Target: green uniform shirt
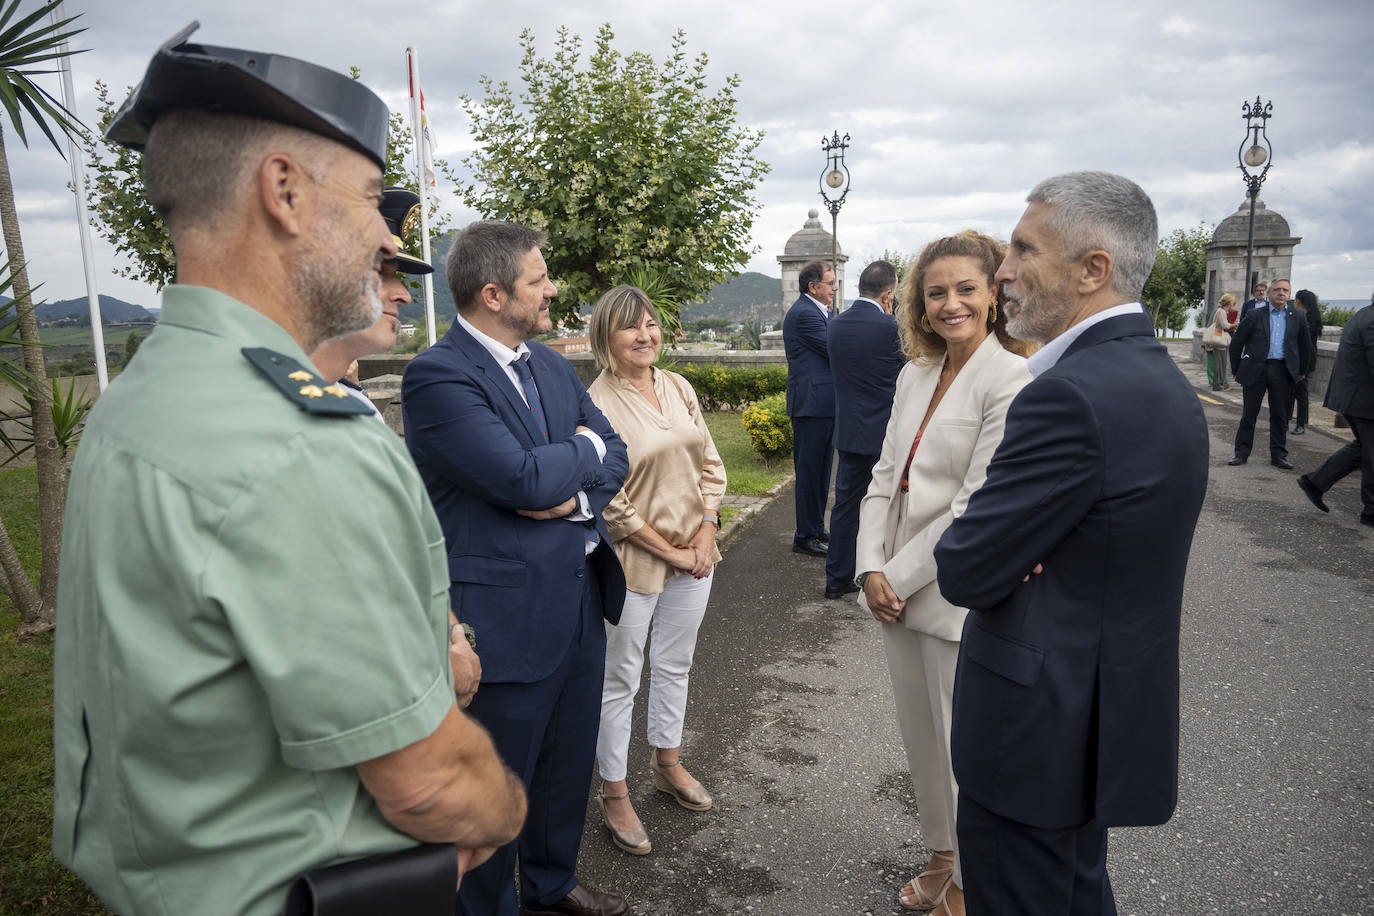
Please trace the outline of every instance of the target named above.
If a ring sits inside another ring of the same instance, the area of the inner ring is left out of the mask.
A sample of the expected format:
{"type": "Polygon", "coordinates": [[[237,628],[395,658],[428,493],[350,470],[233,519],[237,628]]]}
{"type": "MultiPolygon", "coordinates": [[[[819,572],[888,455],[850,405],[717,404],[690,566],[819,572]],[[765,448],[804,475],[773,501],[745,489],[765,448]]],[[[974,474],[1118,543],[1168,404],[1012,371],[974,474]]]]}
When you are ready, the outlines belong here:
{"type": "Polygon", "coordinates": [[[115,909],[125,914],[281,914],[289,881],[306,869],[416,844],[386,822],[360,783],[354,764],[393,752],[433,733],[454,702],[447,648],[448,575],[443,535],[418,475],[400,440],[370,415],[322,416],[306,412],[243,356],[242,348],[265,347],[315,370],[281,326],[232,298],[203,287],[171,286],[165,291],[159,327],[95,407],[74,464],[64,531],[55,661],[55,853],[115,909]]]}

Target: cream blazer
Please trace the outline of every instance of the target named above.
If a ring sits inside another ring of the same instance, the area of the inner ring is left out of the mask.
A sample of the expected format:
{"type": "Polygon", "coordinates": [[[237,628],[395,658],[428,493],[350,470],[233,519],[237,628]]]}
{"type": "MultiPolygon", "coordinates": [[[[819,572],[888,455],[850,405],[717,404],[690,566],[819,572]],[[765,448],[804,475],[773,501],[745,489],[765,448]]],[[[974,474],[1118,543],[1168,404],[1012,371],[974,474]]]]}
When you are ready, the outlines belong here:
{"type": "MultiPolygon", "coordinates": [[[[857,572],[882,571],[897,596],[907,601],[902,619],[907,627],[950,641],[960,641],[966,610],[946,602],[938,588],[933,548],[952,520],[963,513],[972,494],[983,484],[990,459],[1003,436],[1006,414],[1014,395],[1031,379],[1024,358],[1005,349],[991,333],[955,378],[929,422],[910,469],[908,494],[900,491],[901,476],[911,445],[937,386],[942,363],[905,365],[897,380],[893,407],[880,458],[873,470],[872,482],[861,504],[856,551],[857,572]],[[905,516],[898,512],[905,500],[905,516]]],[[[858,602],[867,609],[866,597],[861,591],[858,602]]]]}

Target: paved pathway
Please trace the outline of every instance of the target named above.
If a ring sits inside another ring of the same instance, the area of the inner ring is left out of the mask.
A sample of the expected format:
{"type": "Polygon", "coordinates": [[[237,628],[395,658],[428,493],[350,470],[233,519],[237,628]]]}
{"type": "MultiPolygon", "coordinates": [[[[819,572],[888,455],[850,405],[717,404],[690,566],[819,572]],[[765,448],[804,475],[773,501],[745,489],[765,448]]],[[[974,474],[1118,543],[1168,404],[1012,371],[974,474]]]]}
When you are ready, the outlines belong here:
{"type": "MultiPolygon", "coordinates": [[[[1358,525],[1358,480],[1347,477],[1328,497],[1333,513],[1324,516],[1308,504],[1292,480],[1341,443],[1319,431],[1290,441],[1298,471],[1282,472],[1264,462],[1226,468],[1239,411],[1238,390],[1214,399],[1199,365],[1182,364],[1203,398],[1212,434],[1211,480],[1190,563],[1183,627],[1181,800],[1176,818],[1163,828],[1112,830],[1110,864],[1121,914],[1349,914],[1374,912],[1374,541],[1374,530],[1358,525]]],[[[684,758],[718,798],[715,811],[693,815],[652,789],[640,702],[631,757],[631,793],[656,847],[650,857],[634,858],[615,850],[592,808],[583,845],[583,880],[627,893],[639,914],[899,914],[894,893],[925,857],[876,625],[852,603],[822,600],[823,561],[790,553],[793,502],[789,488],[740,526],[720,566],[694,669],[684,758]]]]}

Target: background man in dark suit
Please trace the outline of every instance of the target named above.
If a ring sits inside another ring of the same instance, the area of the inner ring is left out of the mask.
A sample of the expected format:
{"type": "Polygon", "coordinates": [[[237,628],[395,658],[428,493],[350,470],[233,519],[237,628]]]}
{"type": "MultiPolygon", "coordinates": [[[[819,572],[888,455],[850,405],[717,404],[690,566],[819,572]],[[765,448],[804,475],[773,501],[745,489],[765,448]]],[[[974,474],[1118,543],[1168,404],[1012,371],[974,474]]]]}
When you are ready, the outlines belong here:
{"type": "Polygon", "coordinates": [[[798,281],[802,293],[786,314],[783,324],[784,345],[788,368],[786,408],[793,427],[793,456],[796,479],[794,485],[796,521],[793,551],[821,557],[826,557],[828,536],[824,526],[824,513],[829,488],[834,440],[835,397],[828,356],[827,329],[830,321],[829,312],[838,285],[832,267],[813,260],[802,267],[798,281]]]}
{"type": "Polygon", "coordinates": [[[1267,304],[1267,284],[1259,282],[1254,285],[1252,292],[1252,297],[1246,300],[1242,305],[1240,314],[1237,321],[1237,325],[1242,320],[1254,309],[1258,306],[1263,306],[1267,304]]]}
{"type": "Polygon", "coordinates": [[[1198,398],[1154,335],[1138,298],[1154,259],[1158,232],[1154,208],[1142,189],[1123,177],[1100,172],[1078,172],[1045,180],[1033,190],[997,276],[1007,294],[1011,334],[1046,343],[1027,363],[1034,378],[1014,399],[984,484],[934,549],[941,592],[950,602],[968,608],[955,681],[951,753],[960,791],[957,822],[968,914],[1113,914],[1116,910],[1106,869],[1107,826],[1161,824],[1170,818],[1177,802],[1179,633],[1185,568],[1208,477],[1208,433],[1198,398]]]}
{"type": "Polygon", "coordinates": [[[1267,308],[1257,308],[1241,320],[1232,338],[1229,354],[1233,376],[1243,387],[1243,413],[1235,438],[1234,455],[1227,463],[1232,466],[1245,464],[1252,449],[1255,426],[1263,399],[1268,395],[1270,419],[1270,457],[1272,465],[1291,470],[1286,448],[1288,411],[1291,386],[1311,372],[1315,359],[1305,317],[1288,304],[1291,288],[1287,278],[1278,278],[1269,283],[1269,300],[1267,308]]]}
{"type": "Polygon", "coordinates": [[[897,275],[893,264],[880,260],[867,265],[858,282],[859,299],[829,323],[828,353],[835,394],[835,440],[838,458],[826,569],[826,599],[839,598],[859,590],[854,581],[859,508],[871,480],[872,470],[880,455],[887,424],[891,411],[896,380],[906,359],[901,355],[896,322],[892,316],[897,275]]]}
{"type": "Polygon", "coordinates": [[[1324,512],[1329,511],[1322,497],[1336,482],[1357,468],[1361,468],[1362,524],[1374,526],[1374,298],[1370,305],[1363,308],[1352,317],[1343,330],[1323,406],[1345,415],[1356,439],[1333,453],[1317,470],[1298,478],[1298,484],[1316,506],[1324,512]]]}
{"type": "Polygon", "coordinates": [[[402,385],[406,440],[443,527],[448,553],[451,607],[458,619],[473,626],[484,680],[469,710],[488,728],[502,757],[522,777],[529,795],[529,816],[517,842],[503,847],[461,882],[457,911],[468,916],[517,916],[513,876],[518,848],[523,913],[610,916],[628,911],[623,899],[579,885],[575,872],[598,728],[605,650],[604,620],[618,622],[626,585],[600,513],[620,488],[628,469],[626,447],[590,399],[569,362],[541,344],[526,342],[550,326],[548,303],[556,294],[540,252],[544,234],[504,221],[470,223],[455,239],[445,269],[459,314],[447,336],[409,363],[402,385]]]}

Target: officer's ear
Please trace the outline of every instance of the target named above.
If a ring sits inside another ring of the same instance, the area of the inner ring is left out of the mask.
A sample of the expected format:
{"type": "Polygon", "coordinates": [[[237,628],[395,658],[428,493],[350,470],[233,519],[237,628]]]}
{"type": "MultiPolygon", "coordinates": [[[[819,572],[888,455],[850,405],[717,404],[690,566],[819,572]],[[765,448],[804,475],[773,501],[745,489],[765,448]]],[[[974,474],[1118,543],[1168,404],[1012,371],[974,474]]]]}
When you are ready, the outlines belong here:
{"type": "Polygon", "coordinates": [[[259,165],[258,173],[260,198],[264,209],[270,221],[288,235],[297,236],[305,234],[307,222],[306,217],[307,202],[309,195],[315,192],[315,182],[294,158],[285,152],[276,152],[266,156],[259,165]]]}

